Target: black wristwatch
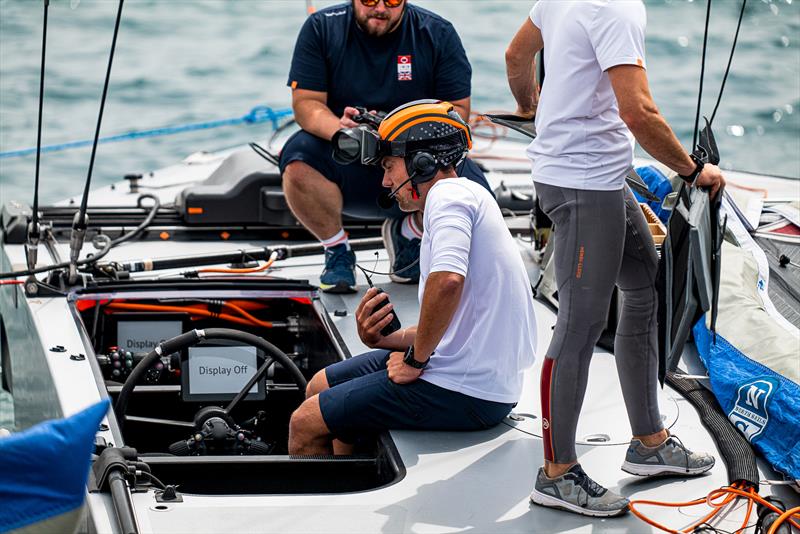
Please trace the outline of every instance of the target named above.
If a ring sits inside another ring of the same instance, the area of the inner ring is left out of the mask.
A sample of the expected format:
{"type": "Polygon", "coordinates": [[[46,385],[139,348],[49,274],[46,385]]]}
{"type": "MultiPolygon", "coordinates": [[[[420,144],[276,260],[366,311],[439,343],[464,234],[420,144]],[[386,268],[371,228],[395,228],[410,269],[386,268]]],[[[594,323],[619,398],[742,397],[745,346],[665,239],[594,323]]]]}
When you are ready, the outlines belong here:
{"type": "Polygon", "coordinates": [[[688,175],[679,175],[679,177],[685,181],[691,186],[702,171],[704,167],[704,162],[699,158],[693,154],[690,154],[690,157],[696,165],[695,169],[688,175]]]}
{"type": "Polygon", "coordinates": [[[407,349],[403,358],[403,362],[408,365],[416,369],[424,369],[427,365],[430,360],[430,357],[426,360],[424,362],[420,362],[414,358],[414,345],[410,345],[407,349]]]}

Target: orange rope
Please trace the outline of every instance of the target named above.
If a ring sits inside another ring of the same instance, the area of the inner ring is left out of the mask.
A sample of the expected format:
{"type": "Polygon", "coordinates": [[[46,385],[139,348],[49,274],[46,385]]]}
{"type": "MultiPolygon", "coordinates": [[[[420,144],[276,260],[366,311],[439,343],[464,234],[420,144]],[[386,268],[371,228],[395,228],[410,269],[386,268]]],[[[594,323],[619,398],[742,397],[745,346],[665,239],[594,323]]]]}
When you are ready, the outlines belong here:
{"type": "Polygon", "coordinates": [[[797,514],[800,519],[800,506],[789,509],[780,515],[777,520],[773,523],[768,532],[768,534],[774,534],[783,522],[788,520],[792,524],[796,527],[800,528],[790,517],[797,514]]]}

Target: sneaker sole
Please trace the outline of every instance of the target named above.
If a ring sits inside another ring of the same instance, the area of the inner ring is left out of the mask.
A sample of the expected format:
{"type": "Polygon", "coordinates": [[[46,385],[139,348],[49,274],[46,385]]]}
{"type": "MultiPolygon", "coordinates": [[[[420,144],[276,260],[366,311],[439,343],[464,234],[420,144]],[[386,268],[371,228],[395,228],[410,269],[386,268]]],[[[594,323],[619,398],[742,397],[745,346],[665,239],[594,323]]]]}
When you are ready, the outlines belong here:
{"type": "MultiPolygon", "coordinates": [[[[381,227],[381,235],[389,257],[390,270],[394,270],[395,252],[390,234],[389,236],[390,229],[390,219],[387,219],[381,227]]],[[[391,273],[389,275],[390,280],[396,283],[409,283],[413,281],[409,278],[404,277],[391,273]]]]}
{"type": "Polygon", "coordinates": [[[707,466],[695,468],[689,468],[677,466],[665,465],[651,465],[637,464],[626,461],[622,465],[621,469],[627,473],[639,476],[679,475],[694,476],[704,473],[710,470],[716,464],[713,462],[707,466]]]}
{"type": "Polygon", "coordinates": [[[596,517],[613,517],[622,515],[628,512],[629,508],[627,507],[616,510],[606,511],[590,510],[567,502],[552,496],[538,492],[535,488],[530,496],[530,502],[534,504],[547,507],[560,509],[582,515],[596,517]]]}
{"type": "Polygon", "coordinates": [[[339,282],[335,285],[331,285],[320,283],[319,286],[323,292],[327,293],[336,294],[349,294],[357,292],[356,287],[350,285],[345,282],[339,282]]]}

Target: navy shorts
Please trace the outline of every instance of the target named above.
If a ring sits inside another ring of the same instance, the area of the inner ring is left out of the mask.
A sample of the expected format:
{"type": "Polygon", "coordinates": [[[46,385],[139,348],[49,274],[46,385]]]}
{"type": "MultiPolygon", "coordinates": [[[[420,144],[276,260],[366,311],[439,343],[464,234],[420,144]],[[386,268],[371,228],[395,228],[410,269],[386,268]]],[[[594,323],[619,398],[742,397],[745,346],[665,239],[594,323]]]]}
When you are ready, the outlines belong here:
{"type": "Polygon", "coordinates": [[[319,394],[320,409],[326,424],[336,438],[351,443],[361,436],[378,434],[382,430],[401,429],[463,431],[483,430],[495,426],[510,413],[515,404],[501,403],[480,399],[440,387],[420,379],[405,385],[396,384],[389,379],[386,367],[390,350],[374,350],[332,365],[324,369],[330,388],[319,394]]]}
{"type": "MultiPolygon", "coordinates": [[[[380,166],[368,166],[355,163],[348,165],[340,165],[333,160],[331,143],[302,130],[289,137],[281,152],[279,166],[282,175],[289,162],[301,161],[309,165],[338,186],[343,193],[343,213],[352,217],[373,219],[398,218],[405,215],[399,208],[396,203],[388,210],[378,207],[377,200],[380,194],[387,190],[381,184],[384,172],[380,166]]],[[[491,192],[489,185],[482,171],[474,161],[467,159],[456,169],[459,176],[465,177],[481,185],[491,192]]]]}

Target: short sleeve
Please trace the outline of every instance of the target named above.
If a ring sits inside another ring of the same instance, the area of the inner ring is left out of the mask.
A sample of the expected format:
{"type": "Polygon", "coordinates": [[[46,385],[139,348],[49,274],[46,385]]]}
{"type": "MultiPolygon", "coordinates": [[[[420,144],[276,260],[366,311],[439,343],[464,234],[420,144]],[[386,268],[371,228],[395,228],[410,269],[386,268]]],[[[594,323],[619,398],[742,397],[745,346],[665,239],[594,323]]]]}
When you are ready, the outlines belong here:
{"type": "Polygon", "coordinates": [[[645,68],[645,40],[646,14],[644,6],[640,0],[621,2],[609,2],[598,10],[588,33],[599,64],[603,71],[615,66],[628,64],[635,65],[645,68]]]}
{"type": "Polygon", "coordinates": [[[536,27],[540,29],[542,28],[541,21],[540,10],[540,6],[541,2],[536,2],[529,13],[529,17],[531,21],[536,27]]]}
{"type": "Polygon", "coordinates": [[[440,183],[434,201],[426,209],[426,223],[425,232],[429,233],[431,241],[430,272],[453,272],[466,277],[468,269],[473,228],[478,206],[477,200],[472,193],[455,184],[440,183]]]}
{"type": "Polygon", "coordinates": [[[472,69],[461,41],[454,27],[448,23],[442,29],[443,34],[436,44],[439,51],[435,71],[435,98],[447,101],[459,100],[471,96],[471,81],[472,69]]]}
{"type": "Polygon", "coordinates": [[[325,60],[325,49],[319,17],[312,16],[308,18],[302,27],[297,39],[292,59],[287,85],[293,89],[297,88],[323,92],[327,92],[327,66],[325,60]]]}

